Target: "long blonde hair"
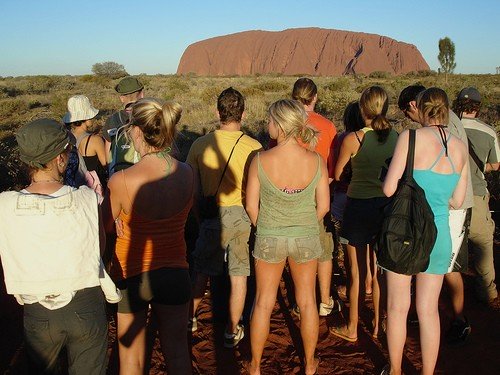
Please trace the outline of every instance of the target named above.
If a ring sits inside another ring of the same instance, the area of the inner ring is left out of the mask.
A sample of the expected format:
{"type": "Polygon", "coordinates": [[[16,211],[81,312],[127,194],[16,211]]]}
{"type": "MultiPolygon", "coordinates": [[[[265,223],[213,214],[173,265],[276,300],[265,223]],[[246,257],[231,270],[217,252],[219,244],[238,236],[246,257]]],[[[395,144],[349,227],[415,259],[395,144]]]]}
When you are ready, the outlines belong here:
{"type": "Polygon", "coordinates": [[[272,104],[269,108],[269,115],[277,127],[283,132],[285,139],[289,139],[291,137],[300,139],[303,143],[308,144],[311,149],[317,144],[319,132],[307,124],[307,114],[304,109],[302,104],[296,100],[282,99],[272,104]]]}
{"type": "Polygon", "coordinates": [[[175,138],[176,132],[176,126],[181,117],[182,111],[182,107],[178,103],[171,101],[166,102],[162,104],[156,99],[146,98],[148,99],[142,99],[132,106],[132,110],[130,124],[133,126],[138,126],[142,131],[144,135],[144,139],[147,144],[157,149],[163,150],[171,146],[175,138]]]}
{"type": "Polygon", "coordinates": [[[447,125],[449,121],[449,103],[447,95],[445,91],[436,87],[431,87],[420,93],[416,99],[416,105],[419,112],[420,118],[424,123],[431,119],[434,119],[442,125],[447,125]]]}

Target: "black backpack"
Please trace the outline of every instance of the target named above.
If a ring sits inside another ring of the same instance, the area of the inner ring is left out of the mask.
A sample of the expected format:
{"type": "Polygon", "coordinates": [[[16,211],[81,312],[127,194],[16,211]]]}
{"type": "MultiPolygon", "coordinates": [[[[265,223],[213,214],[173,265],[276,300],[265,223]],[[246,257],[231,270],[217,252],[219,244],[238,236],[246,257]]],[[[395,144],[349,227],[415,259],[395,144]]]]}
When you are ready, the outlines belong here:
{"type": "Polygon", "coordinates": [[[415,129],[410,129],[409,134],[409,145],[405,172],[399,182],[397,190],[390,203],[386,208],[382,227],[377,237],[374,249],[377,255],[377,262],[380,267],[399,274],[413,275],[424,271],[428,268],[431,252],[436,241],[437,231],[432,210],[427,201],[424,190],[417,184],[413,177],[413,168],[415,145],[415,129]]]}

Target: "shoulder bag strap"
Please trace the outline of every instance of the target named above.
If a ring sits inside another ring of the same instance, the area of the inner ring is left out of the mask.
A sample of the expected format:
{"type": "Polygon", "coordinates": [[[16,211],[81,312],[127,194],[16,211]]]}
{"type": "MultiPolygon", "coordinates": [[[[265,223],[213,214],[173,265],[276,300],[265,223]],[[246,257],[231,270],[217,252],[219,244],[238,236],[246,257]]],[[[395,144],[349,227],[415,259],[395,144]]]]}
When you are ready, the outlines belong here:
{"type": "Polygon", "coordinates": [[[481,172],[484,172],[484,164],[480,159],[476,153],[473,148],[472,143],[469,137],[467,137],[468,141],[468,146],[469,154],[472,158],[477,166],[481,172]]]}
{"type": "Polygon", "coordinates": [[[233,153],[236,146],[239,141],[243,136],[244,134],[242,133],[235,143],[232,149],[228,159],[221,176],[218,184],[217,189],[214,195],[217,195],[219,189],[225,173],[227,169],[228,165],[233,153]]]}

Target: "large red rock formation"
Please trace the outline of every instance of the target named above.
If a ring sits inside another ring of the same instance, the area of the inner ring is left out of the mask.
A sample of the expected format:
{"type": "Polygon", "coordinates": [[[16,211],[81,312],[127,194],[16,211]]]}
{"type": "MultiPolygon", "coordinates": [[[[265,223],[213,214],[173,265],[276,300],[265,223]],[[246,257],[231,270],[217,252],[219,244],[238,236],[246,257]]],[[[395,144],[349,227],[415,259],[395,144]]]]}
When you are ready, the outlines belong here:
{"type": "Polygon", "coordinates": [[[241,75],[275,73],[290,75],[298,74],[331,76],[359,73],[369,74],[374,71],[385,71],[394,74],[403,74],[411,71],[428,70],[429,66],[415,46],[386,37],[373,34],[316,28],[300,28],[276,32],[264,31],[248,31],[204,40],[190,45],[184,52],[177,70],[177,74],[195,73],[199,75],[241,75]]]}

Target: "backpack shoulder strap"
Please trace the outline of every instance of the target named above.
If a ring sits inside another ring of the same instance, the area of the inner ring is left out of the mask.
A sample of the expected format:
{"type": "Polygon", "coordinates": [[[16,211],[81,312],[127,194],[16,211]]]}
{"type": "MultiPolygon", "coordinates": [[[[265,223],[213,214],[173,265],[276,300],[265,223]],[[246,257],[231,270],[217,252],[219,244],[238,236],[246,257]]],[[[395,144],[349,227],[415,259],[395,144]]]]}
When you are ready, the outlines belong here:
{"type": "Polygon", "coordinates": [[[413,175],[414,160],[415,146],[416,133],[415,129],[409,129],[409,141],[407,158],[406,162],[405,175],[406,178],[414,176],[413,175]]]}

